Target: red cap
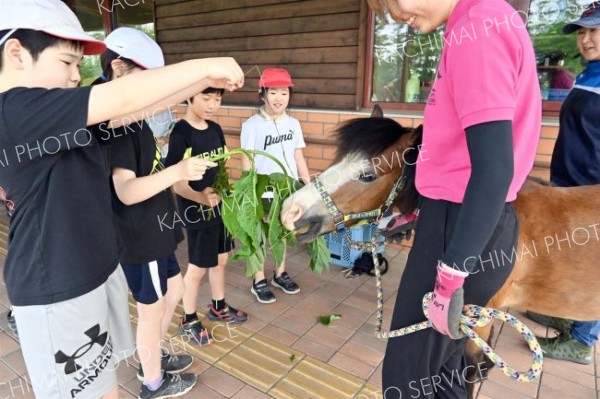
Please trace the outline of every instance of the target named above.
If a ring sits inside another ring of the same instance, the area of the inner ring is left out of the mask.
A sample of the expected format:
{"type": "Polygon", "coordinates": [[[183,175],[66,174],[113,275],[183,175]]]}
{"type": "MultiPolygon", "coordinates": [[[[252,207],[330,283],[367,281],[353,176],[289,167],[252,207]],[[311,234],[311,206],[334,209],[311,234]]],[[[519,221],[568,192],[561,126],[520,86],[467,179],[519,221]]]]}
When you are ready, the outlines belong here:
{"type": "Polygon", "coordinates": [[[265,68],[262,73],[259,82],[259,88],[267,87],[290,87],[294,86],[290,75],[286,69],[280,68],[265,68]]]}

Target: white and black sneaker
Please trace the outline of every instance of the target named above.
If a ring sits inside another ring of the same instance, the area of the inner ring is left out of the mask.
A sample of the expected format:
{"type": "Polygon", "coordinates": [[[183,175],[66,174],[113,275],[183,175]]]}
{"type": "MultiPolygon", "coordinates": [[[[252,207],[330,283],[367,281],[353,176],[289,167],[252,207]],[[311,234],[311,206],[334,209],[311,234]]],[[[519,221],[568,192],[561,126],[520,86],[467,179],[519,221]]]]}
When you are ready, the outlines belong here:
{"type": "Polygon", "coordinates": [[[146,385],[142,384],[141,391],[138,399],[163,399],[182,396],[189,392],[193,388],[197,381],[197,376],[191,373],[171,374],[164,373],[163,378],[163,382],[159,388],[155,391],[150,390],[146,385]]]}
{"type": "MultiPolygon", "coordinates": [[[[191,366],[193,362],[192,356],[186,354],[182,355],[172,355],[167,352],[163,350],[162,352],[161,365],[162,370],[169,374],[179,373],[185,370],[191,366]]],[[[143,381],[144,379],[144,375],[141,366],[138,370],[137,375],[138,380],[143,381]]]]}
{"type": "Polygon", "coordinates": [[[18,338],[18,331],[16,323],[16,320],[13,312],[11,308],[8,313],[7,316],[7,320],[9,328],[14,335],[18,338]]]}
{"type": "Polygon", "coordinates": [[[299,286],[294,282],[292,281],[287,272],[283,272],[281,276],[278,277],[274,274],[271,284],[275,287],[280,288],[284,293],[289,294],[297,294],[300,290],[299,286]]]}
{"type": "Polygon", "coordinates": [[[256,283],[253,280],[251,291],[256,297],[259,302],[265,304],[272,303],[276,301],[276,299],[269,287],[267,283],[266,278],[256,283]]]}

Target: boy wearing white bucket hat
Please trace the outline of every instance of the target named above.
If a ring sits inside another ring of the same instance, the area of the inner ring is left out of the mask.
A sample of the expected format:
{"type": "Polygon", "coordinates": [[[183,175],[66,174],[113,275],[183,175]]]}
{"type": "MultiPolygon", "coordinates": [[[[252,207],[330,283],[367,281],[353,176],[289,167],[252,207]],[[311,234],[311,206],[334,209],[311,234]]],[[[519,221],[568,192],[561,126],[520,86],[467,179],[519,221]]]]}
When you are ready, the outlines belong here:
{"type": "MultiPolygon", "coordinates": [[[[196,157],[185,159],[166,169],[161,162],[161,155],[147,119],[126,126],[102,131],[103,138],[111,139],[109,163],[111,168],[113,195],[113,204],[119,233],[124,242],[124,250],[120,262],[133,297],[137,303],[137,320],[136,343],[141,367],[138,371],[138,377],[142,382],[139,399],[150,399],[182,396],[193,388],[197,381],[196,375],[189,373],[181,373],[193,364],[192,356],[185,354],[170,354],[160,346],[161,340],[165,338],[175,309],[185,290],[180,268],[174,253],[179,242],[183,241],[183,234],[179,225],[168,228],[157,222],[157,215],[172,215],[176,212],[172,193],[166,183],[178,181],[194,181],[203,179],[206,168],[217,165],[209,161],[196,157]]],[[[101,82],[114,81],[150,68],[164,67],[163,53],[158,44],[142,31],[122,26],[109,34],[104,41],[108,49],[101,57],[103,72],[101,82]]]]}
{"type": "MultiPolygon", "coordinates": [[[[127,289],[122,270],[117,267],[121,252],[121,245],[115,234],[107,167],[100,146],[101,138],[86,127],[110,120],[110,127],[137,120],[159,108],[182,101],[210,86],[222,87],[232,90],[243,86],[243,72],[232,58],[193,60],[166,67],[141,72],[99,86],[78,88],[80,81],[79,64],[84,54],[100,54],[106,49],[105,45],[86,34],[70,9],[59,0],[0,0],[0,179],[0,185],[14,208],[4,273],[9,298],[13,305],[26,366],[36,397],[47,399],[70,398],[118,398],[116,360],[129,354],[133,346],[128,316],[127,289]]],[[[173,181],[163,181],[164,188],[173,185],[173,181]]]]}

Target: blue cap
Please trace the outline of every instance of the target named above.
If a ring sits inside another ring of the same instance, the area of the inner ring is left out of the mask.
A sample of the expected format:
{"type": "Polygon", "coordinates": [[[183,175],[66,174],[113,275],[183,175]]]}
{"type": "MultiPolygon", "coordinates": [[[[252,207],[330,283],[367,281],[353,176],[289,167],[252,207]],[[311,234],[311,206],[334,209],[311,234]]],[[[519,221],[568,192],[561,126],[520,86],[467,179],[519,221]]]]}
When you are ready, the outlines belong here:
{"type": "Polygon", "coordinates": [[[572,33],[578,30],[582,27],[587,28],[595,28],[600,27],[600,1],[595,1],[588,6],[579,19],[566,25],[563,29],[563,32],[566,34],[572,33]]]}

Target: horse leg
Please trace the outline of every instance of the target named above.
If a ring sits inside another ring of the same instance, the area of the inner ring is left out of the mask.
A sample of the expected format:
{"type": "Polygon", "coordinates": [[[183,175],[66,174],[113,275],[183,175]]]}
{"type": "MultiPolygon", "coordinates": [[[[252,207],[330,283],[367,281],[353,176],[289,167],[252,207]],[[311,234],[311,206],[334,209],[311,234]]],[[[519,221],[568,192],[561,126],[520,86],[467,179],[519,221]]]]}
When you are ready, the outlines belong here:
{"type": "MultiPolygon", "coordinates": [[[[469,340],[467,343],[465,353],[467,368],[464,378],[467,387],[468,397],[469,399],[473,399],[475,396],[475,388],[477,383],[482,382],[488,378],[488,371],[492,369],[494,364],[473,341],[469,340]]],[[[490,345],[493,337],[494,331],[492,324],[486,325],[488,326],[474,328],[474,331],[485,341],[490,345]]]]}

